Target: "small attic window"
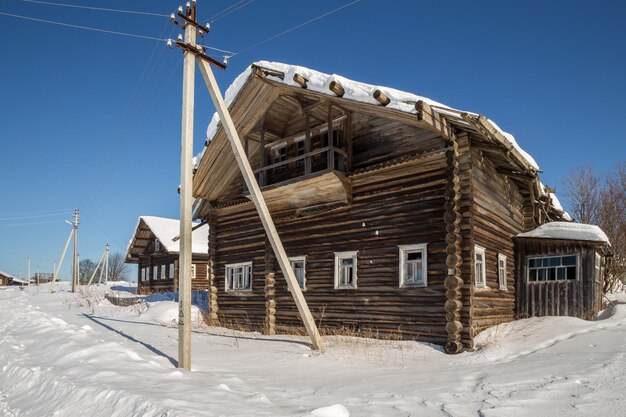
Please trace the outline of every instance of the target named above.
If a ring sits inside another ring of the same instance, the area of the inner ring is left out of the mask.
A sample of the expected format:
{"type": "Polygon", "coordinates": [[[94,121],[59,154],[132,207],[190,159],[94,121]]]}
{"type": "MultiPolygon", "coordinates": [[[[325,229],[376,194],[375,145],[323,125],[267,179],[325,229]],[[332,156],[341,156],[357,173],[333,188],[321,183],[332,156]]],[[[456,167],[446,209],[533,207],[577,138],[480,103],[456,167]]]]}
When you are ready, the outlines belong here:
{"type": "Polygon", "coordinates": [[[155,252],[159,252],[161,249],[161,245],[159,240],[157,239],[155,239],[155,252]]]}

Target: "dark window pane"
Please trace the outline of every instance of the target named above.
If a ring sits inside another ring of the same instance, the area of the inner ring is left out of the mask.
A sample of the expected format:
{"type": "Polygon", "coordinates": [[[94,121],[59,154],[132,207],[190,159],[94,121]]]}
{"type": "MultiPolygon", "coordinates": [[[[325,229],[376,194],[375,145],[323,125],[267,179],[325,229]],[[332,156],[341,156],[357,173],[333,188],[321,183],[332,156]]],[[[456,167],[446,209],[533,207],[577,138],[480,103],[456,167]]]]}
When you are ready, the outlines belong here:
{"type": "Polygon", "coordinates": [[[557,269],[557,279],[559,280],[561,280],[565,279],[566,275],[565,272],[565,268],[561,268],[563,267],[557,269]]]}
{"type": "Polygon", "coordinates": [[[528,262],[529,267],[536,267],[541,266],[541,259],[536,259],[537,258],[533,259],[529,259],[528,262]]]}
{"type": "Polygon", "coordinates": [[[547,280],[552,281],[556,280],[556,269],[554,268],[549,268],[551,269],[547,269],[547,280]]]}
{"type": "Polygon", "coordinates": [[[576,256],[564,256],[562,259],[562,264],[565,265],[571,265],[575,266],[576,264],[576,256]]]}
{"type": "Polygon", "coordinates": [[[575,280],[576,278],[576,267],[572,266],[566,268],[566,275],[568,280],[575,280]]]}
{"type": "Polygon", "coordinates": [[[559,257],[549,257],[551,258],[546,258],[544,262],[544,266],[560,266],[561,264],[561,258],[559,257]]]}
{"type": "Polygon", "coordinates": [[[537,270],[535,269],[530,269],[529,272],[529,281],[537,281],[537,270]]]}
{"type": "Polygon", "coordinates": [[[411,261],[416,260],[421,260],[422,258],[422,253],[420,252],[411,252],[407,254],[407,260],[411,261]]]}

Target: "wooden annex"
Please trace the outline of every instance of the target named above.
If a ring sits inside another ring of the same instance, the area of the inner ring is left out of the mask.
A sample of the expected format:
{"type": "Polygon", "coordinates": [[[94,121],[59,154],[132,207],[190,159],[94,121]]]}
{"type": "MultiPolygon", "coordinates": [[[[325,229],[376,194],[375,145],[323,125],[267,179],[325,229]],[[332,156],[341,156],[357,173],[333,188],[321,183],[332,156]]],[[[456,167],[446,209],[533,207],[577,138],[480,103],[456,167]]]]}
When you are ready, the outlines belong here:
{"type": "MultiPolygon", "coordinates": [[[[129,263],[135,263],[138,267],[138,293],[145,294],[156,292],[177,291],[179,249],[178,236],[180,229],[179,220],[150,216],[140,216],[135,231],[127,250],[125,261],[129,263]]],[[[193,232],[192,281],[192,289],[197,290],[208,290],[207,264],[208,258],[208,226],[196,224],[193,232]]]]}
{"type": "MultiPolygon", "coordinates": [[[[492,325],[517,318],[516,296],[518,275],[514,237],[550,221],[568,220],[554,196],[539,182],[537,165],[512,138],[484,116],[458,111],[422,97],[388,88],[381,88],[296,66],[263,62],[252,65],[226,92],[226,100],[247,154],[306,299],[318,325],[327,332],[348,329],[362,334],[400,337],[443,344],[450,354],[473,348],[474,335],[492,325]]],[[[245,324],[273,334],[287,327],[302,326],[297,310],[245,187],[219,120],[214,118],[208,131],[208,142],[194,175],[195,217],[208,223],[209,314],[212,320],[225,326],[245,324]]]]}

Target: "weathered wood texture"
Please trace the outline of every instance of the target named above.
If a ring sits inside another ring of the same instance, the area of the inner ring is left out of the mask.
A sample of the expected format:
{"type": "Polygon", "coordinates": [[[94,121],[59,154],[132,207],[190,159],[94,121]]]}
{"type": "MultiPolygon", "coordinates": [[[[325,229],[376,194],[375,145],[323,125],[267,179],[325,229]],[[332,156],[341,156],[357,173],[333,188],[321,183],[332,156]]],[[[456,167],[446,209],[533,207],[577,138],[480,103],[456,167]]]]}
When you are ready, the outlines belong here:
{"type": "MultiPolygon", "coordinates": [[[[473,244],[485,248],[486,288],[474,288],[471,300],[472,327],[475,334],[484,329],[499,323],[513,320],[515,316],[514,249],[512,237],[523,231],[523,216],[522,211],[524,200],[516,184],[503,175],[497,173],[495,165],[480,151],[473,149],[471,153],[472,161],[472,196],[473,244]],[[498,253],[507,257],[507,290],[500,290],[498,277],[498,253]]],[[[472,283],[475,283],[474,271],[472,270],[472,283]]]]}
{"type": "Polygon", "coordinates": [[[591,319],[601,308],[601,302],[602,280],[596,282],[594,274],[595,262],[595,253],[601,254],[599,262],[603,261],[602,251],[600,247],[589,242],[525,238],[516,240],[517,252],[519,256],[516,260],[516,278],[518,295],[517,300],[517,313],[521,318],[543,316],[569,316],[587,319],[591,319]],[[527,266],[526,257],[537,255],[543,256],[558,255],[578,255],[578,276],[576,280],[558,281],[529,282],[527,278],[527,266]]]}
{"type": "MultiPolygon", "coordinates": [[[[274,212],[277,228],[289,256],[306,256],[306,299],[320,327],[351,328],[436,342],[444,344],[447,340],[445,303],[446,251],[444,213],[444,197],[447,181],[446,143],[434,134],[414,127],[400,126],[396,123],[354,115],[354,173],[350,177],[353,203],[300,217],[291,212],[274,212]],[[428,243],[428,287],[399,288],[398,245],[428,243]],[[334,251],[357,250],[357,289],[334,289],[334,251]],[[409,154],[414,157],[398,160],[398,156],[409,154]]],[[[280,271],[267,264],[265,241],[263,230],[252,205],[245,203],[217,209],[216,279],[221,321],[268,329],[270,324],[278,326],[301,326],[297,310],[280,271]],[[253,261],[253,291],[234,293],[225,291],[225,264],[253,261]],[[269,281],[273,289],[266,286],[269,281]]]]}

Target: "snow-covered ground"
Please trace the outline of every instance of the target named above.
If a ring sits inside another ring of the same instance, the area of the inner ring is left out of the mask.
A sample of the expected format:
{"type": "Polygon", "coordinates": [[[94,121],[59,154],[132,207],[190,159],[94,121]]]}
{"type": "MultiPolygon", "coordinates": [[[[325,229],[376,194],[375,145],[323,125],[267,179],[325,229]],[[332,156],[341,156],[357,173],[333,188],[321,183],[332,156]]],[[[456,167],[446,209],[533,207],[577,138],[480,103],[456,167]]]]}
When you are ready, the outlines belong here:
{"type": "MultiPolygon", "coordinates": [[[[270,337],[203,326],[199,320],[193,333],[193,373],[176,370],[177,331],[172,322],[176,317],[176,304],[166,300],[128,307],[115,307],[102,298],[103,288],[88,290],[74,296],[63,287],[52,295],[43,287],[0,289],[0,416],[301,416],[324,417],[347,416],[622,416],[626,409],[626,303],[605,312],[603,320],[590,322],[569,318],[540,318],[523,320],[495,327],[479,335],[480,350],[450,357],[436,347],[414,342],[380,341],[342,337],[327,338],[328,350],[323,356],[311,353],[304,338],[281,336],[270,337]]],[[[125,293],[123,283],[112,283],[112,287],[125,293]]]]}

